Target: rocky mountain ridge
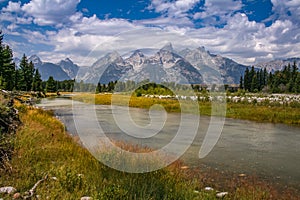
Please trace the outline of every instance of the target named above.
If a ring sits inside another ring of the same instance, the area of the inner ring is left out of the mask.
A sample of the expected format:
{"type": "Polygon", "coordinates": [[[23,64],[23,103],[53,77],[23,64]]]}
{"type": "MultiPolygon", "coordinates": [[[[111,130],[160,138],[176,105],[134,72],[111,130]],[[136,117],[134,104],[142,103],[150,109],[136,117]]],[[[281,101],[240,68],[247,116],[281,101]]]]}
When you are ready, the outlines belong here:
{"type": "MultiPolygon", "coordinates": [[[[36,69],[39,69],[43,80],[47,80],[51,75],[57,80],[76,79],[91,83],[106,83],[118,80],[124,81],[131,80],[138,82],[148,79],[151,81],[159,83],[164,82],[174,82],[184,84],[191,83],[189,84],[207,83],[205,84],[218,83],[221,81],[226,84],[235,84],[239,83],[240,76],[244,74],[246,68],[251,66],[242,65],[229,58],[223,57],[220,55],[215,55],[206,50],[203,46],[195,49],[186,49],[179,51],[174,50],[173,45],[170,42],[159,50],[149,49],[138,49],[122,56],[116,51],[107,54],[99,59],[90,67],[80,67],[74,63],[71,59],[67,58],[57,63],[44,62],[36,55],[30,56],[28,60],[33,62],[36,69]]],[[[283,69],[283,67],[294,62],[300,67],[300,58],[290,58],[286,59],[269,61],[255,65],[256,68],[267,68],[268,71],[274,71],[283,69]]],[[[15,58],[15,62],[18,67],[20,59],[15,58]]]]}
{"type": "Polygon", "coordinates": [[[207,84],[224,82],[225,83],[238,83],[240,77],[244,72],[247,66],[239,64],[228,58],[225,58],[218,55],[214,55],[207,51],[202,47],[193,50],[187,49],[179,52],[173,49],[172,44],[168,44],[151,55],[145,55],[142,50],[135,50],[131,55],[126,58],[122,58],[117,52],[110,53],[101,58],[91,66],[88,70],[81,74],[78,78],[86,82],[96,83],[99,81],[102,83],[106,83],[110,81],[120,80],[124,81],[131,80],[138,82],[148,79],[151,81],[159,83],[164,82],[174,82],[184,84],[198,84],[205,83],[207,84]]]}

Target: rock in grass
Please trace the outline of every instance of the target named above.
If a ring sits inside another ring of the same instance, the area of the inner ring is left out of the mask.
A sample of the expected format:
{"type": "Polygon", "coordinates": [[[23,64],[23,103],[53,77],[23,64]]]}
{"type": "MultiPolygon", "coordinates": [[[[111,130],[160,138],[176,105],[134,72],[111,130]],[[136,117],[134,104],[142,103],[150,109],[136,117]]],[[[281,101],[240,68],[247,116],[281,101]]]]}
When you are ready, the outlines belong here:
{"type": "Polygon", "coordinates": [[[204,190],[207,191],[212,191],[215,190],[211,187],[205,187],[204,190]]]}
{"type": "Polygon", "coordinates": [[[81,200],[92,200],[92,197],[81,197],[81,200]]]}
{"type": "Polygon", "coordinates": [[[20,193],[16,193],[13,195],[13,199],[20,199],[21,198],[21,194],[20,193]]]}
{"type": "Polygon", "coordinates": [[[16,189],[13,187],[9,187],[11,186],[7,187],[1,187],[0,189],[0,193],[2,193],[11,194],[16,192],[16,189]]]}
{"type": "Polygon", "coordinates": [[[228,196],[228,192],[220,192],[216,194],[216,197],[219,198],[224,198],[227,194],[228,196]]]}

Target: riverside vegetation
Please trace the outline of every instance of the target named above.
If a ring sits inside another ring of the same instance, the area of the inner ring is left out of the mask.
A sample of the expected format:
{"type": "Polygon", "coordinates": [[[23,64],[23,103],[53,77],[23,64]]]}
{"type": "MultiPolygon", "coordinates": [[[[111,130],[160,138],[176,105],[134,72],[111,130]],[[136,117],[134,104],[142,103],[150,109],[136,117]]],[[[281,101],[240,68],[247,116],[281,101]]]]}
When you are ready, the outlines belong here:
{"type": "MultiPolygon", "coordinates": [[[[220,190],[220,185],[216,184],[219,174],[212,173],[208,174],[202,173],[197,169],[188,169],[179,161],[164,169],[149,173],[139,174],[131,174],[117,171],[106,166],[97,161],[90,153],[79,144],[79,140],[66,133],[63,125],[54,117],[52,112],[21,105],[18,108],[23,125],[18,131],[11,143],[14,147],[14,152],[10,161],[11,168],[1,169],[0,174],[0,186],[14,186],[17,190],[19,199],[25,198],[32,187],[38,182],[40,183],[35,189],[32,199],[79,199],[84,196],[89,196],[95,199],[217,199],[216,194],[216,190],[212,191],[205,191],[204,188],[208,185],[220,190]]],[[[279,192],[267,184],[248,177],[236,177],[230,178],[222,185],[222,189],[230,193],[223,199],[296,199],[292,191],[279,192]]],[[[0,198],[8,199],[12,199],[12,194],[0,194],[0,198]]],[[[128,150],[133,150],[136,148],[126,144],[128,150]]]]}
{"type": "MultiPolygon", "coordinates": [[[[256,100],[250,101],[249,98],[251,97],[244,96],[245,100],[236,102],[227,99],[226,108],[226,117],[240,119],[251,120],[261,122],[281,123],[295,125],[300,126],[300,102],[284,103],[266,101],[260,103],[256,100]]],[[[155,104],[159,104],[163,106],[167,112],[181,112],[179,101],[175,99],[149,98],[144,96],[139,96],[133,95],[133,96],[117,94],[114,94],[114,99],[113,104],[127,106],[129,101],[129,106],[134,107],[140,108],[144,108],[148,109],[155,104]]],[[[75,100],[81,101],[87,103],[91,103],[107,105],[111,105],[112,94],[86,94],[78,94],[71,97],[75,100]]],[[[211,115],[212,104],[208,100],[199,101],[199,111],[201,115],[211,115]]],[[[190,100],[186,100],[183,106],[189,106],[189,102],[190,100]]],[[[191,110],[190,112],[195,113],[195,110],[191,110]]],[[[210,97],[207,96],[203,99],[207,99],[210,97]]],[[[242,94],[236,94],[239,96],[242,94]]]]}

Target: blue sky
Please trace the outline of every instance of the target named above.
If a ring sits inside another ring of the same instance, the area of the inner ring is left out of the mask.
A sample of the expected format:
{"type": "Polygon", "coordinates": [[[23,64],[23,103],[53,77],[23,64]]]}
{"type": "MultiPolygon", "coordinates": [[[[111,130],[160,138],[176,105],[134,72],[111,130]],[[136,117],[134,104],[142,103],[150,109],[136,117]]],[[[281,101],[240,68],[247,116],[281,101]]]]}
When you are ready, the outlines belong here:
{"type": "Polygon", "coordinates": [[[44,0],[37,0],[15,1],[0,0],[0,28],[5,35],[5,42],[11,46],[16,57],[20,57],[24,53],[28,55],[36,54],[46,61],[56,62],[67,57],[82,65],[89,65],[107,52],[116,50],[123,54],[137,48],[159,48],[168,42],[172,42],[174,48],[179,49],[203,46],[212,53],[229,57],[241,63],[249,65],[278,58],[300,57],[300,0],[294,0],[159,0],[44,0]]]}

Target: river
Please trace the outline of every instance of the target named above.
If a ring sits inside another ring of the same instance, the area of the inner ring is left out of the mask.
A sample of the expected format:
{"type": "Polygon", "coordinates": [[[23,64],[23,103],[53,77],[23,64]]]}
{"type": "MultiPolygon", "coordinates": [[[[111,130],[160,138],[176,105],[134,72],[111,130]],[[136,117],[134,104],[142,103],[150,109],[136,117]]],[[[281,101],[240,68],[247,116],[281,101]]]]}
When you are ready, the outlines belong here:
{"type": "MultiPolygon", "coordinates": [[[[198,154],[210,120],[210,118],[205,116],[201,116],[200,125],[196,136],[191,146],[181,158],[189,167],[206,166],[222,171],[226,171],[235,174],[254,174],[263,179],[267,180],[271,180],[284,186],[290,186],[300,190],[300,128],[281,124],[259,123],[244,120],[226,119],[221,136],[212,151],[204,159],[199,159],[198,154]]],[[[168,113],[167,120],[160,134],[158,134],[151,138],[137,139],[122,132],[114,122],[110,106],[101,105],[97,105],[92,109],[96,110],[97,120],[109,138],[127,141],[150,147],[154,149],[159,149],[171,141],[174,136],[181,118],[179,113],[168,113]]],[[[77,130],[73,119],[72,100],[61,98],[54,99],[44,99],[37,105],[41,108],[54,110],[55,114],[65,125],[67,130],[72,134],[77,135],[77,130]]],[[[135,122],[142,125],[147,124],[149,117],[149,112],[143,109],[131,108],[130,112],[135,122]]],[[[93,111],[88,111],[91,107],[91,105],[76,102],[88,113],[93,111]]],[[[186,114],[184,118],[192,121],[195,116],[186,114]]],[[[85,116],[82,120],[89,121],[89,116],[85,116]]],[[[120,114],[126,111],[119,107],[120,114]]]]}

